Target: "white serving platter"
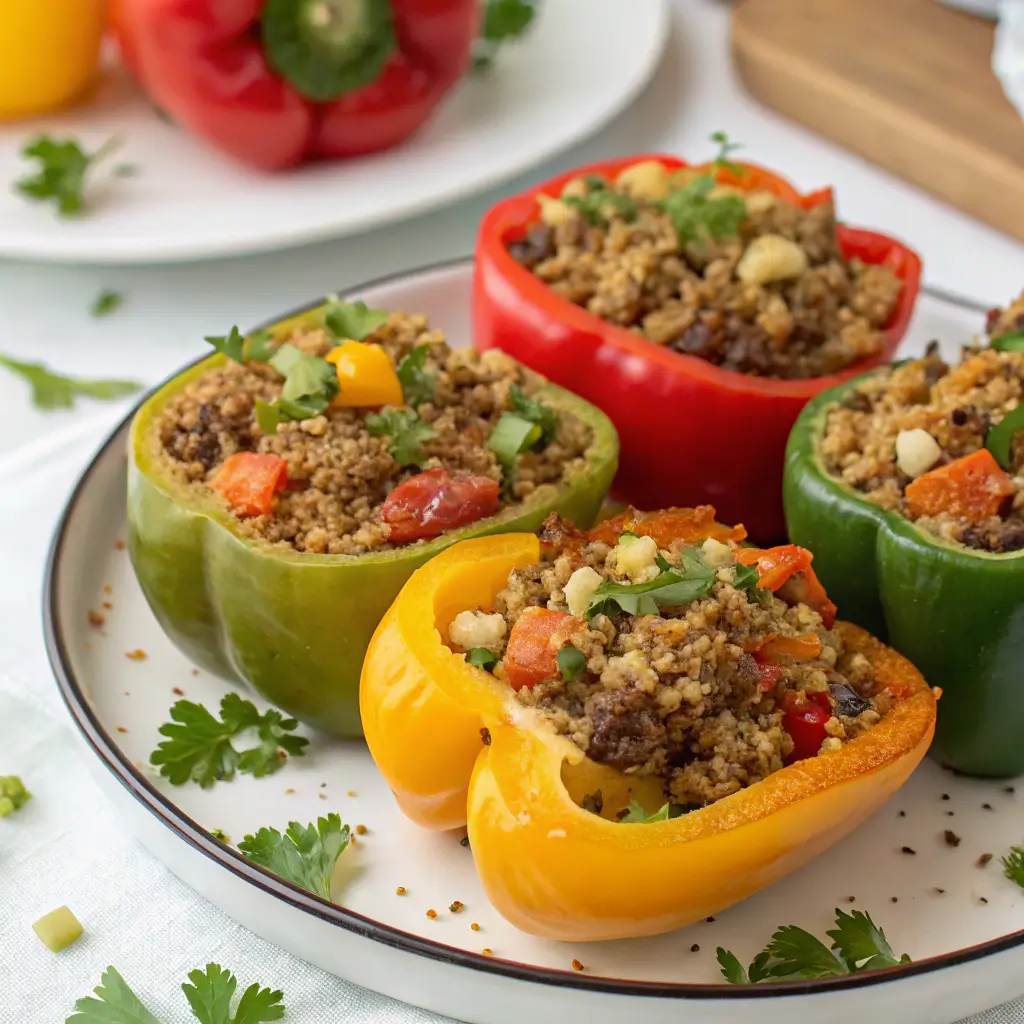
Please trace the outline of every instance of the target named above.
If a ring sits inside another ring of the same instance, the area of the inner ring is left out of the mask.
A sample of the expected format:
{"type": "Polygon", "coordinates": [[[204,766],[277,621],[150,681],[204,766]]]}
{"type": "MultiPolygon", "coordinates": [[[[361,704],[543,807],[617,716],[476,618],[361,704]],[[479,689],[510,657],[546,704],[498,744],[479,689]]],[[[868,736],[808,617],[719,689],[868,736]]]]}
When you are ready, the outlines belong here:
{"type": "MultiPolygon", "coordinates": [[[[213,708],[232,687],[193,668],[163,636],[138,589],[124,547],[125,425],[111,436],[81,478],[56,533],[47,571],[44,617],[49,653],[64,700],[89,749],[97,777],[140,840],[179,877],[246,927],[315,965],[375,990],[449,1016],[480,1024],[562,1024],[566,1018],[620,1024],[624,1013],[657,1024],[684,1019],[718,1022],[757,1017],[771,1024],[902,1020],[903,1024],[946,1024],[1024,993],[1024,892],[1002,877],[998,856],[1024,839],[1024,783],[961,779],[926,761],[897,796],[858,831],[799,873],[712,920],[657,938],[585,945],[538,940],[515,930],[489,908],[460,835],[425,833],[403,819],[363,744],[312,736],[310,751],[267,779],[241,778],[206,789],[170,786],[146,765],[177,692],[213,708]],[[890,971],[787,985],[727,986],[718,972],[714,947],[724,945],[748,961],[779,924],[795,923],[823,935],[837,907],[867,910],[913,963],[890,971]],[[234,843],[261,826],[310,821],[332,810],[369,831],[339,860],[332,906],[254,867],[233,848],[211,838],[210,829],[223,829],[234,843]],[[102,628],[89,624],[90,609],[105,616],[102,628]],[[962,840],[953,848],[944,837],[948,829],[962,840]],[[984,868],[976,865],[985,852],[996,855],[984,868]],[[459,914],[447,909],[455,899],[466,905],[459,914]],[[144,650],[144,661],[124,656],[144,650]]],[[[460,262],[393,279],[353,293],[374,305],[426,312],[458,344],[468,343],[471,266],[460,262]]],[[[982,323],[978,312],[924,297],[902,354],[916,352],[937,335],[950,358],[982,323]]]]}
{"type": "Polygon", "coordinates": [[[511,178],[592,134],[640,93],[656,67],[668,36],[669,0],[549,0],[542,5],[534,30],[521,43],[507,47],[490,76],[467,78],[423,131],[398,149],[346,162],[312,164],[287,173],[267,174],[239,166],[161,118],[126,74],[113,70],[92,105],[58,116],[0,127],[0,231],[0,256],[79,262],[158,262],[241,255],[346,235],[443,206],[511,178]],[[138,169],[136,177],[112,179],[103,167],[96,168],[92,207],[87,216],[61,220],[47,206],[29,202],[7,186],[29,170],[18,155],[25,140],[42,131],[79,138],[91,152],[112,135],[124,140],[112,164],[125,161],[138,169]]]}

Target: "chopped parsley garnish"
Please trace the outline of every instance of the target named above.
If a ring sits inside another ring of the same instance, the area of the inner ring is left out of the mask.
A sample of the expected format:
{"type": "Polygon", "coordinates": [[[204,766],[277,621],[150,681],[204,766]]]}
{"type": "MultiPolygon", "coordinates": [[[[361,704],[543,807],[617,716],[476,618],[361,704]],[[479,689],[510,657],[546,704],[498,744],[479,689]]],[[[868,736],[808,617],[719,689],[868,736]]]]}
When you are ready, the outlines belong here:
{"type": "Polygon", "coordinates": [[[337,812],[325,817],[319,817],[315,826],[311,824],[304,826],[296,821],[290,822],[284,835],[272,828],[262,828],[254,835],[246,835],[237,847],[248,859],[290,882],[329,901],[331,897],[330,881],[336,861],[351,839],[349,826],[343,825],[337,812]]]}
{"type": "Polygon", "coordinates": [[[361,341],[386,322],[389,315],[388,311],[369,308],[363,300],[351,303],[331,297],[324,311],[324,324],[336,339],[361,341]]]}
{"type": "Polygon", "coordinates": [[[881,928],[877,927],[868,914],[855,910],[850,914],[836,908],[836,928],[825,933],[833,940],[831,948],[806,930],[792,925],[778,928],[763,951],[756,956],[746,970],[732,952],[718,947],[717,956],[724,977],[732,984],[748,984],[768,980],[803,980],[842,975],[911,963],[909,956],[896,957],[881,928]]]}
{"type": "Polygon", "coordinates": [[[213,346],[216,352],[223,355],[236,362],[245,363],[244,350],[244,337],[239,331],[237,326],[232,326],[227,336],[205,336],[204,340],[213,346]]]}
{"type": "Polygon", "coordinates": [[[15,182],[15,189],[36,202],[54,202],[58,216],[69,217],[81,213],[84,203],[83,192],[87,173],[90,168],[114,151],[121,143],[112,138],[103,143],[95,153],[89,154],[74,139],[60,140],[41,134],[29,141],[21,151],[22,158],[39,161],[38,173],[27,175],[15,182]]]}
{"type": "Polygon", "coordinates": [[[274,773],[283,765],[287,755],[302,755],[309,741],[302,736],[288,735],[299,725],[295,719],[284,717],[273,708],[260,715],[255,705],[232,692],[222,697],[219,720],[201,704],[182,699],[177,701],[170,710],[171,722],[161,725],[158,732],[165,737],[149,759],[174,786],[193,780],[206,789],[217,781],[233,779],[236,771],[260,777],[274,773]],[[258,742],[240,752],[231,742],[243,732],[249,732],[258,742]]]}
{"type": "Polygon", "coordinates": [[[545,447],[553,441],[557,433],[559,421],[558,413],[553,409],[536,400],[529,397],[517,385],[512,385],[510,389],[510,397],[512,405],[512,412],[524,419],[537,425],[541,428],[541,436],[538,443],[539,448],[545,447]]]}
{"type": "Polygon", "coordinates": [[[626,812],[618,821],[624,823],[648,824],[676,818],[688,813],[692,808],[686,805],[670,803],[666,803],[657,811],[650,815],[637,801],[631,801],[626,812]]]}
{"type": "Polygon", "coordinates": [[[367,415],[365,419],[365,425],[368,432],[375,437],[388,436],[388,452],[400,467],[416,465],[421,468],[425,466],[428,460],[422,449],[422,443],[437,436],[436,432],[420,419],[413,409],[386,408],[380,412],[367,415]]]}
{"type": "Polygon", "coordinates": [[[434,396],[434,375],[425,369],[430,346],[417,344],[398,364],[396,370],[401,386],[405,403],[411,407],[416,407],[426,402],[432,401],[434,396]]]}
{"type": "Polygon", "coordinates": [[[1018,330],[1005,333],[1001,335],[991,338],[989,343],[990,347],[999,351],[1019,351],[1024,352],[1024,331],[1018,330]]]}
{"type": "Polygon", "coordinates": [[[243,347],[244,359],[248,362],[269,362],[278,347],[273,335],[269,330],[262,329],[254,332],[247,338],[243,347]]]}
{"type": "Polygon", "coordinates": [[[487,648],[477,647],[469,650],[466,655],[466,662],[485,671],[491,672],[496,665],[498,660],[497,656],[487,648]]]}
{"type": "Polygon", "coordinates": [[[0,776],[0,818],[8,816],[19,809],[32,797],[27,790],[19,777],[13,776],[0,776]]]}
{"type": "Polygon", "coordinates": [[[225,831],[217,827],[210,829],[210,833],[212,837],[221,842],[227,844],[230,842],[230,838],[225,831]]]}
{"type": "Polygon", "coordinates": [[[270,404],[259,400],[255,404],[255,416],[262,432],[266,434],[273,433],[280,422],[309,419],[323,412],[339,390],[336,368],[325,359],[302,352],[292,344],[286,343],[278,347],[267,361],[285,378],[279,398],[270,404]]]}
{"type": "Polygon", "coordinates": [[[588,193],[584,196],[562,195],[562,202],[576,210],[592,225],[607,224],[609,211],[616,213],[628,223],[636,219],[639,208],[637,202],[629,196],[612,189],[609,184],[600,179],[595,179],[588,182],[588,193]]]}
{"type": "Polygon", "coordinates": [[[90,308],[90,315],[94,317],[104,317],[116,311],[121,305],[123,298],[121,294],[110,290],[103,290],[96,298],[93,302],[90,308]]]}
{"type": "Polygon", "coordinates": [[[562,648],[556,653],[556,661],[559,672],[564,682],[569,683],[576,679],[585,671],[587,662],[586,656],[575,647],[570,645],[562,648]]]}
{"type": "Polygon", "coordinates": [[[523,35],[533,21],[535,14],[535,0],[486,0],[480,34],[475,42],[474,51],[473,70],[479,73],[489,70],[492,66],[496,55],[502,45],[523,35]]]}
{"type": "Polygon", "coordinates": [[[495,454],[502,470],[503,480],[503,488],[507,494],[510,490],[515,480],[516,461],[519,455],[538,444],[543,436],[543,427],[515,413],[505,412],[495,425],[488,440],[488,446],[495,454]]]}
{"type": "Polygon", "coordinates": [[[712,198],[710,194],[717,184],[714,171],[720,167],[735,173],[743,173],[741,168],[727,160],[728,154],[738,148],[740,144],[732,143],[724,132],[715,132],[709,138],[720,146],[712,165],[712,171],[698,176],[681,188],[672,190],[658,205],[671,218],[681,244],[688,242],[700,242],[709,237],[715,240],[736,236],[747,213],[746,204],[741,197],[733,195],[720,196],[712,198]]]}
{"type": "Polygon", "coordinates": [[[1024,846],[1013,846],[1001,860],[1005,877],[1024,889],[1024,846]]]}
{"type": "Polygon", "coordinates": [[[1024,403],[1021,403],[1004,416],[1000,422],[990,428],[986,436],[985,445],[1002,468],[1007,471],[1011,470],[1011,451],[1014,438],[1017,433],[1024,432],[1024,403]]]}
{"type": "Polygon", "coordinates": [[[53,372],[41,363],[24,362],[0,354],[0,365],[26,380],[32,388],[31,401],[36,407],[47,410],[73,407],[77,396],[106,401],[115,400],[142,390],[143,384],[128,380],[104,379],[93,380],[68,376],[53,372]]]}
{"type": "MultiPolygon", "coordinates": [[[[204,971],[194,970],[188,974],[189,982],[181,985],[195,1020],[202,1024],[268,1024],[284,1017],[283,993],[253,984],[244,991],[232,1014],[231,1007],[237,987],[237,980],[231,972],[214,963],[208,963],[204,971]]],[[[94,989],[94,995],[76,1000],[74,1013],[66,1019],[65,1024],[161,1024],[142,1002],[115,968],[109,965],[101,976],[100,984],[94,989]]]]}

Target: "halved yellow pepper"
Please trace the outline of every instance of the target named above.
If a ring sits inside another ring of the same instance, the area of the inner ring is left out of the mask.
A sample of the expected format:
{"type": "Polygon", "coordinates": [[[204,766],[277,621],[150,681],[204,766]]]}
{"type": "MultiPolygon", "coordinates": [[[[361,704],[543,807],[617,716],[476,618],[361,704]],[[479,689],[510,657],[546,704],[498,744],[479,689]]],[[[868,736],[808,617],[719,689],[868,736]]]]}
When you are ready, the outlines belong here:
{"type": "Polygon", "coordinates": [[[924,755],[934,732],[936,698],[912,664],[859,628],[846,623],[835,624],[846,645],[871,660],[880,685],[893,695],[894,705],[878,724],[839,749],[792,765],[717,803],[674,819],[641,825],[608,820],[632,798],[654,812],[664,798],[655,780],[627,776],[590,761],[571,741],[556,734],[539,714],[520,705],[507,685],[446,647],[448,625],[460,610],[491,606],[511,570],[540,560],[539,540],[531,534],[517,534],[463,541],[433,559],[410,578],[374,634],[361,672],[360,709],[369,749],[406,815],[426,828],[451,829],[468,823],[470,846],[486,893],[497,910],[514,925],[536,935],[571,941],[603,940],[659,934],[714,914],[798,869],[861,823],[900,787],[924,755]],[[600,785],[606,818],[581,809],[579,798],[600,785]]]}
{"type": "Polygon", "coordinates": [[[355,341],[346,341],[329,351],[325,359],[336,366],[340,391],[332,403],[338,407],[402,406],[403,402],[402,387],[394,367],[388,355],[380,345],[355,341]]]}

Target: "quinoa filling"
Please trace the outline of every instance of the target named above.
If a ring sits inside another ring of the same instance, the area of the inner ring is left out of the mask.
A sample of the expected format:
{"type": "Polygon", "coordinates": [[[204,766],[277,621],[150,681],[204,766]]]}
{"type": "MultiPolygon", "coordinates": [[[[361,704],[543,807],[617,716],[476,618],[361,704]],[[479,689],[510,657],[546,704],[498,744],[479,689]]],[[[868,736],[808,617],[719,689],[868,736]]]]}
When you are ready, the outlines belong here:
{"type": "MultiPolygon", "coordinates": [[[[965,347],[960,364],[951,367],[939,357],[937,344],[933,342],[924,358],[901,364],[860,382],[829,410],[819,452],[828,472],[875,504],[914,520],[921,528],[949,542],[994,553],[1024,550],[1024,371],[1024,341],[1019,349],[965,347]]],[[[1024,328],[1024,295],[1005,310],[992,311],[988,327],[993,346],[1024,328]]]]}
{"type": "Polygon", "coordinates": [[[889,268],[843,258],[838,242],[832,193],[808,210],[782,201],[767,191],[742,191],[690,169],[672,173],[656,160],[627,167],[614,182],[600,176],[573,179],[558,198],[540,195],[540,219],[507,246],[510,255],[560,295],[605,320],[681,353],[697,356],[735,372],[786,379],[826,376],[879,353],[903,284],[889,268]]]}
{"type": "MultiPolygon", "coordinates": [[[[736,560],[743,556],[733,540],[708,539],[691,545],[677,539],[660,548],[653,537],[624,532],[613,543],[593,539],[551,518],[542,532],[544,560],[513,571],[491,609],[466,609],[448,625],[451,646],[511,685],[519,702],[540,712],[548,723],[597,762],[628,773],[657,776],[674,811],[707,805],[760,781],[795,760],[834,751],[875,724],[891,705],[887,692],[876,692],[873,669],[863,654],[847,652],[839,635],[826,626],[820,613],[802,601],[799,572],[774,592],[760,586],[759,568],[736,560]]],[[[761,553],[761,557],[800,550],[790,546],[761,553]]]]}
{"type": "MultiPolygon", "coordinates": [[[[502,353],[450,349],[442,332],[430,329],[425,317],[393,312],[361,340],[366,345],[382,349],[403,387],[394,406],[341,407],[336,399],[316,414],[266,423],[266,409],[285,408],[286,377],[269,361],[228,361],[191,382],[166,403],[154,424],[164,470],[180,482],[214,496],[239,517],[239,530],[247,536],[315,554],[360,554],[404,544],[387,518],[388,500],[427,480],[455,482],[463,526],[469,505],[476,501],[480,519],[523,501],[541,487],[558,484],[581,469],[593,437],[590,427],[571,415],[551,409],[535,399],[545,381],[502,353]],[[240,513],[217,488],[222,469],[238,453],[255,453],[280,460],[282,484],[262,514],[240,513]],[[526,415],[544,426],[502,445],[494,431],[501,420],[533,428],[526,415]]],[[[326,328],[297,328],[286,343],[332,375],[335,369],[323,360],[342,340],[326,328]]]]}

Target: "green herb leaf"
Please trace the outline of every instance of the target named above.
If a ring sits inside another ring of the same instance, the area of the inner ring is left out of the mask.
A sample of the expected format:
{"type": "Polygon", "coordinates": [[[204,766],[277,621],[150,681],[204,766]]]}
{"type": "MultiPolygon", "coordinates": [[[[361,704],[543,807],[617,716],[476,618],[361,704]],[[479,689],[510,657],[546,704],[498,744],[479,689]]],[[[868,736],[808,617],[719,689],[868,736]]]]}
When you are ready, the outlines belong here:
{"type": "Polygon", "coordinates": [[[486,0],[480,34],[474,46],[474,72],[484,72],[491,68],[498,51],[503,44],[522,36],[535,18],[535,0],[486,0]]]}
{"type": "Polygon", "coordinates": [[[108,290],[103,290],[96,298],[93,302],[90,308],[90,314],[94,317],[101,317],[106,316],[114,312],[122,304],[122,294],[108,290]]]}
{"type": "Polygon", "coordinates": [[[350,832],[348,825],[342,826],[340,816],[333,812],[327,818],[319,817],[315,825],[302,826],[299,822],[290,822],[284,835],[272,828],[262,828],[254,835],[246,835],[237,848],[250,860],[283,878],[329,901],[331,897],[330,880],[336,861],[349,842],[350,832]]]}
{"type": "Polygon", "coordinates": [[[364,301],[350,303],[335,299],[324,310],[324,324],[337,340],[363,340],[385,323],[389,315],[388,311],[369,308],[364,301]]]}
{"type": "Polygon", "coordinates": [[[253,332],[245,341],[243,348],[245,362],[269,362],[277,350],[278,346],[272,333],[266,329],[253,332]]]}
{"type": "Polygon", "coordinates": [[[910,958],[905,954],[900,958],[896,957],[882,930],[876,926],[868,914],[857,910],[847,913],[837,909],[836,928],[825,933],[833,940],[833,949],[837,951],[851,972],[859,970],[874,969],[910,962],[910,958]]]}
{"type": "Polygon", "coordinates": [[[1001,860],[1005,877],[1024,889],[1024,846],[1013,846],[1001,860]]]}
{"type": "Polygon", "coordinates": [[[543,428],[518,414],[505,412],[499,419],[488,438],[488,446],[495,454],[503,473],[503,488],[507,494],[511,489],[515,479],[516,463],[519,454],[529,449],[542,440],[543,428]]]}
{"type": "Polygon", "coordinates": [[[606,580],[597,587],[585,611],[585,617],[589,619],[598,613],[615,614],[618,610],[634,615],[657,614],[661,608],[684,606],[704,596],[712,590],[717,578],[717,571],[706,564],[698,547],[692,546],[684,549],[681,554],[681,564],[677,567],[664,568],[664,562],[659,563],[663,570],[650,581],[638,584],[625,584],[606,580]]]}
{"type": "Polygon", "coordinates": [[[487,648],[477,647],[469,650],[466,655],[466,662],[485,671],[491,672],[497,663],[498,659],[494,653],[487,648]]]}
{"type": "Polygon", "coordinates": [[[156,1017],[145,1007],[115,968],[109,965],[101,976],[100,984],[93,990],[97,998],[87,997],[76,1000],[75,1008],[77,1012],[66,1018],[65,1024],[160,1024],[156,1017]]]}
{"type": "Polygon", "coordinates": [[[233,325],[227,336],[205,336],[203,340],[212,345],[218,354],[222,354],[235,362],[244,363],[244,339],[237,327],[233,325]]]}
{"type": "Polygon", "coordinates": [[[741,197],[732,195],[709,198],[709,194],[716,184],[712,176],[701,176],[688,183],[684,188],[671,191],[666,198],[658,202],[659,207],[671,218],[681,244],[699,242],[709,237],[715,240],[738,235],[740,226],[747,213],[746,204],[741,197]]]}
{"type": "Polygon", "coordinates": [[[283,994],[280,990],[274,990],[260,987],[256,982],[245,990],[240,1000],[231,1024],[263,1024],[281,1019],[285,1013],[285,1007],[282,1002],[283,994]]]}
{"type": "Polygon", "coordinates": [[[720,147],[712,162],[717,166],[723,168],[734,174],[740,175],[744,174],[744,169],[739,165],[729,162],[728,158],[731,153],[743,148],[743,144],[731,142],[727,133],[721,130],[712,133],[708,138],[720,147]]]}
{"type": "Polygon", "coordinates": [[[641,804],[635,801],[630,801],[626,813],[618,820],[622,823],[648,824],[673,819],[688,813],[695,808],[691,806],[671,803],[666,803],[656,812],[648,814],[641,804]]]}
{"type": "Polygon", "coordinates": [[[0,366],[5,367],[28,382],[32,390],[31,401],[37,408],[49,410],[74,407],[76,397],[86,397],[106,401],[118,399],[142,390],[143,384],[134,381],[107,379],[93,380],[62,375],[49,370],[44,364],[23,362],[0,354],[0,366]]]}
{"type": "Polygon", "coordinates": [[[219,828],[215,827],[210,830],[212,837],[223,843],[227,844],[230,843],[230,838],[226,832],[219,828]]]}
{"type": "Polygon", "coordinates": [[[991,348],[1001,351],[1024,351],[1024,331],[1019,330],[1005,333],[990,339],[989,344],[991,348]]]}
{"type": "Polygon", "coordinates": [[[562,202],[578,211],[591,225],[600,225],[607,224],[610,210],[616,213],[625,221],[629,223],[635,220],[639,209],[637,202],[631,197],[612,189],[606,183],[599,185],[591,185],[586,196],[562,195],[562,202]]]}
{"type": "Polygon", "coordinates": [[[262,433],[269,436],[275,434],[278,426],[281,422],[286,422],[288,418],[282,412],[280,406],[276,403],[270,403],[257,399],[254,404],[254,414],[258,425],[262,433]]]}
{"type": "Polygon", "coordinates": [[[258,986],[255,982],[244,992],[234,1016],[231,1015],[231,1004],[238,984],[233,973],[211,962],[204,971],[194,970],[187,975],[191,984],[185,983],[182,987],[193,1013],[199,1024],[263,1024],[281,1019],[286,1011],[282,1003],[283,993],[258,986]]]}
{"type": "Polygon", "coordinates": [[[94,154],[88,154],[74,139],[58,140],[46,135],[40,135],[30,140],[21,151],[22,158],[39,161],[38,173],[27,175],[15,182],[15,188],[30,199],[42,202],[54,202],[58,216],[67,217],[80,213],[84,204],[83,193],[87,170],[115,150],[121,144],[115,139],[108,139],[94,154]]]}
{"type": "Polygon", "coordinates": [[[849,973],[847,965],[817,937],[797,926],[787,925],[777,929],[766,948],[771,958],[768,964],[769,976],[775,978],[797,978],[806,979],[841,975],[849,973]]]}
{"type": "Polygon", "coordinates": [[[1003,470],[1011,471],[1012,467],[1011,460],[1013,440],[1017,433],[1024,432],[1024,403],[1021,403],[1004,416],[1001,421],[990,428],[986,436],[986,446],[1003,470]]]}
{"type": "MultiPolygon", "coordinates": [[[[302,352],[291,343],[284,343],[275,349],[266,361],[285,378],[280,397],[272,403],[257,401],[255,405],[255,416],[263,434],[272,434],[280,422],[304,420],[316,416],[325,410],[339,390],[336,368],[324,359],[302,352]]],[[[255,351],[261,353],[269,351],[271,345],[264,338],[256,342],[255,351]]]]}
{"type": "Polygon", "coordinates": [[[286,755],[300,756],[309,742],[305,737],[289,735],[299,724],[295,719],[285,718],[273,708],[261,715],[253,704],[230,692],[221,700],[219,721],[203,705],[182,699],[173,704],[170,713],[173,722],[161,725],[158,732],[165,737],[149,759],[173,785],[181,785],[191,779],[204,788],[212,786],[217,780],[231,780],[237,771],[259,777],[274,773],[283,765],[286,755]],[[244,731],[251,731],[259,742],[240,753],[230,741],[244,731]]]}
{"type": "Polygon", "coordinates": [[[510,397],[512,405],[512,412],[524,419],[535,424],[541,428],[541,436],[538,443],[538,448],[543,448],[550,444],[556,436],[559,423],[559,416],[555,410],[528,396],[517,385],[512,385],[510,389],[510,397]]]}
{"type": "Polygon", "coordinates": [[[412,409],[397,409],[388,407],[378,413],[369,413],[364,420],[367,432],[376,437],[388,436],[388,452],[399,466],[417,466],[421,468],[426,465],[428,458],[422,450],[423,443],[437,436],[436,432],[420,419],[412,409]]]}
{"type": "Polygon", "coordinates": [[[718,946],[716,953],[716,957],[721,967],[723,975],[730,984],[749,984],[750,980],[746,971],[732,952],[718,946]]]}
{"type": "Polygon", "coordinates": [[[8,816],[21,808],[32,796],[27,790],[19,777],[13,776],[0,776],[0,818],[8,816]]]}
{"type": "Polygon", "coordinates": [[[556,653],[556,661],[559,672],[564,682],[569,683],[576,679],[585,671],[587,662],[586,656],[574,646],[569,645],[562,648],[556,653]]]}
{"type": "Polygon", "coordinates": [[[429,345],[416,345],[399,363],[396,371],[400,382],[405,403],[414,408],[422,404],[433,400],[435,383],[433,374],[426,370],[426,362],[429,352],[429,345]]]}

